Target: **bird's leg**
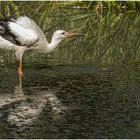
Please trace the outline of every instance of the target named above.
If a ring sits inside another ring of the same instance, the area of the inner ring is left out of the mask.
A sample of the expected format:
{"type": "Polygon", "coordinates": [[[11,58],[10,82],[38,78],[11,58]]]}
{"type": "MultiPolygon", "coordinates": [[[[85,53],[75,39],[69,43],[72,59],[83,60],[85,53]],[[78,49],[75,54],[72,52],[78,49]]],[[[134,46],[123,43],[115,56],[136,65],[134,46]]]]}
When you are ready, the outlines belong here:
{"type": "Polygon", "coordinates": [[[21,88],[22,86],[22,80],[23,76],[22,65],[22,61],[20,59],[18,69],[18,73],[20,85],[21,88]]]}

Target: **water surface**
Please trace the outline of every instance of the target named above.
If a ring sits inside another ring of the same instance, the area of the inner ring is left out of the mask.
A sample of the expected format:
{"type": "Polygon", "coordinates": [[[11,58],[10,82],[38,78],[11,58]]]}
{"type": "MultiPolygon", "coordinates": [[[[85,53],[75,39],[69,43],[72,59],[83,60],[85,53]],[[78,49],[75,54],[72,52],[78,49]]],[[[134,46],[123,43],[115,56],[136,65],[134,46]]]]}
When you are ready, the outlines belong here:
{"type": "Polygon", "coordinates": [[[42,66],[26,67],[24,71],[25,77],[23,84],[23,91],[19,90],[18,83],[17,72],[15,67],[2,67],[0,75],[1,79],[0,88],[0,138],[139,138],[140,134],[139,131],[140,111],[139,104],[140,100],[139,87],[140,80],[139,73],[139,66],[130,67],[130,66],[114,68],[115,67],[107,67],[92,65],[56,65],[48,66],[43,64],[42,66]]]}

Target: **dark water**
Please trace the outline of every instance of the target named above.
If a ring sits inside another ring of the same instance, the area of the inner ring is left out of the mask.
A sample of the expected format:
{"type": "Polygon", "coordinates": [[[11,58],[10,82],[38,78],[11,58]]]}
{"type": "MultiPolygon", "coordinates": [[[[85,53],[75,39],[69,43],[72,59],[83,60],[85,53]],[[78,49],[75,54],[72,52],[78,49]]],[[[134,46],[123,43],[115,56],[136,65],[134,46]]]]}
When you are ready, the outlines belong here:
{"type": "Polygon", "coordinates": [[[0,72],[0,76],[1,80],[0,85],[0,138],[140,138],[140,108],[139,104],[140,100],[140,73],[139,66],[128,66],[113,68],[115,67],[107,67],[91,65],[56,65],[52,66],[38,65],[40,66],[29,67],[25,67],[24,73],[25,77],[23,84],[23,91],[20,90],[18,86],[18,81],[16,67],[1,67],[0,72]]]}

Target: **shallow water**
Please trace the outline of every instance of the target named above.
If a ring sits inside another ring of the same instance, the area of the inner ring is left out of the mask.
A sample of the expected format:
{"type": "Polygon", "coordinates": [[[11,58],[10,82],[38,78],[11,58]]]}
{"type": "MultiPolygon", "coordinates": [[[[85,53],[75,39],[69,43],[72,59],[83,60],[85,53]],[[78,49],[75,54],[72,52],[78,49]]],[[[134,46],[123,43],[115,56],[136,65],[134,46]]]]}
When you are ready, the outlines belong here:
{"type": "MultiPolygon", "coordinates": [[[[55,51],[47,55],[37,54],[32,56],[26,52],[24,59],[24,74],[25,76],[22,89],[19,86],[17,71],[17,67],[15,61],[14,53],[0,49],[0,138],[82,138],[140,138],[140,83],[140,67],[139,63],[140,55],[140,43],[139,38],[140,34],[139,30],[140,20],[139,12],[134,11],[132,10],[128,12],[123,7],[122,11],[113,10],[97,10],[100,6],[95,10],[88,11],[91,9],[78,8],[78,3],[69,4],[68,9],[64,5],[66,4],[60,4],[60,7],[54,3],[42,2],[44,3],[36,2],[37,3],[28,2],[10,2],[3,11],[3,15],[17,12],[12,9],[18,9],[18,15],[26,15],[34,19],[44,32],[49,43],[54,31],[60,29],[72,32],[78,32],[84,34],[84,36],[68,39],[62,42],[55,51]],[[35,8],[38,12],[34,12],[35,8]]],[[[1,9],[5,8],[1,5],[1,9]]]]}
{"type": "Polygon", "coordinates": [[[17,72],[15,67],[1,67],[0,72],[1,81],[0,86],[0,138],[139,138],[140,134],[140,128],[139,124],[140,120],[140,109],[139,105],[140,99],[140,76],[139,66],[131,67],[133,66],[117,67],[119,68],[90,65],[59,65],[47,66],[42,65],[31,67],[25,67],[24,73],[25,77],[23,84],[23,90],[19,89],[18,84],[17,72]]]}

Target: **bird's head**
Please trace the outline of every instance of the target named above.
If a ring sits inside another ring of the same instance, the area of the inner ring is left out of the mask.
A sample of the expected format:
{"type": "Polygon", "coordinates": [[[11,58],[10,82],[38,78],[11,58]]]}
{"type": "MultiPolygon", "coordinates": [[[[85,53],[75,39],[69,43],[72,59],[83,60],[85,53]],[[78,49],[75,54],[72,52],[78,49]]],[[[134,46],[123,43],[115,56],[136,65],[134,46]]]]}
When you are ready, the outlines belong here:
{"type": "Polygon", "coordinates": [[[50,42],[48,48],[49,46],[49,52],[55,49],[57,46],[63,39],[76,36],[80,36],[83,35],[79,33],[67,32],[63,30],[59,30],[55,31],[52,37],[51,44],[50,42]]]}
{"type": "Polygon", "coordinates": [[[59,30],[55,31],[52,37],[52,39],[57,40],[64,40],[62,39],[67,38],[77,36],[81,36],[82,34],[81,33],[67,32],[63,30],[59,30]]]}

